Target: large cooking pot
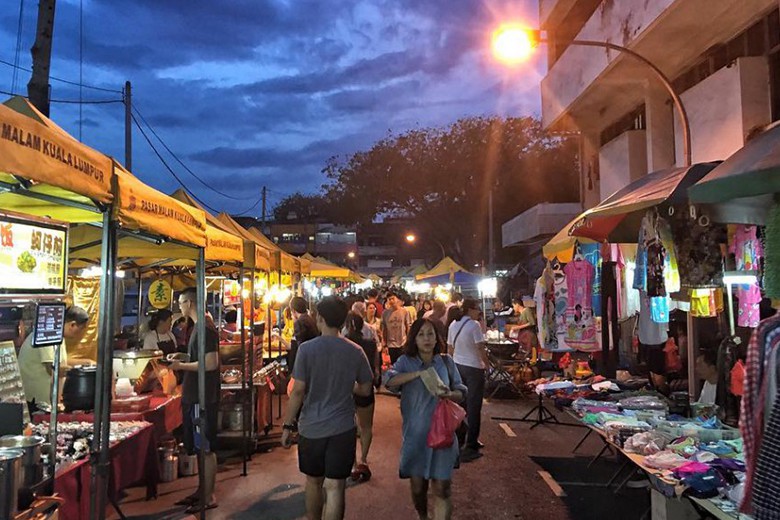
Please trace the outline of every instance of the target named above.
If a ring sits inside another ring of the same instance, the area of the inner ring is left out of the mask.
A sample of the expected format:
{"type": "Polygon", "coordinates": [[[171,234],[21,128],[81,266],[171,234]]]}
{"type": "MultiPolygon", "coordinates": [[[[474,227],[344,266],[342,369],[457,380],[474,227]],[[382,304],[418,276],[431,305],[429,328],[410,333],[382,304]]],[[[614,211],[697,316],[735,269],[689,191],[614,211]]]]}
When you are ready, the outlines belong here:
{"type": "Polygon", "coordinates": [[[44,437],[34,436],[7,435],[0,438],[0,448],[12,448],[22,450],[23,454],[22,465],[22,476],[20,484],[22,488],[30,488],[40,482],[43,478],[42,447],[45,441],[44,437]]]}
{"type": "Polygon", "coordinates": [[[21,477],[21,471],[22,459],[24,454],[22,450],[10,448],[0,448],[0,520],[12,520],[17,512],[17,503],[21,477]]]}
{"type": "Polygon", "coordinates": [[[94,407],[95,396],[96,374],[97,367],[94,365],[81,365],[70,369],[67,373],[63,389],[63,402],[66,412],[70,412],[76,410],[91,411],[94,407]]]}

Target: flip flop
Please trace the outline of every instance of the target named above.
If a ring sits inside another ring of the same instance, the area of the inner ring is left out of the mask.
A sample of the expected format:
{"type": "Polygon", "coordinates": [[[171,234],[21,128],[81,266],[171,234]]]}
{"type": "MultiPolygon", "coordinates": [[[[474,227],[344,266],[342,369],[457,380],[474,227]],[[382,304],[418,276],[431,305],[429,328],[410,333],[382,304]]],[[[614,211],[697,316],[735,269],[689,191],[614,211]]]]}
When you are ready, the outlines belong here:
{"type": "MultiPolygon", "coordinates": [[[[194,515],[199,513],[201,509],[200,504],[196,503],[191,505],[185,511],[185,513],[194,515]]],[[[218,507],[218,504],[215,502],[208,504],[203,508],[206,510],[214,509],[218,507]]]]}
{"type": "Polygon", "coordinates": [[[371,479],[372,473],[369,468],[367,464],[359,464],[355,470],[358,474],[358,481],[365,482],[371,479]]]}
{"type": "Polygon", "coordinates": [[[179,501],[175,502],[175,505],[188,506],[197,503],[199,499],[199,495],[197,493],[185,497],[179,501]]]}

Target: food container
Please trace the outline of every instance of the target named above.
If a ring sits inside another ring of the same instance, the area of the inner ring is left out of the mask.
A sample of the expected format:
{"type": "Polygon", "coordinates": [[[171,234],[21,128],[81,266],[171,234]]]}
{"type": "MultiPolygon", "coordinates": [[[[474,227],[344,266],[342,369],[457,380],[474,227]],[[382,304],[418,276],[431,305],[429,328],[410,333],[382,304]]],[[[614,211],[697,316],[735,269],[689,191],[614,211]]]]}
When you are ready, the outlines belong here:
{"type": "Polygon", "coordinates": [[[157,359],[162,359],[164,353],[160,350],[143,349],[139,350],[129,350],[115,351],[113,358],[113,372],[120,378],[129,378],[132,384],[142,375],[150,360],[157,359]]]}
{"type": "Polygon", "coordinates": [[[227,430],[232,431],[241,431],[243,428],[243,405],[239,404],[235,404],[226,410],[227,416],[226,418],[227,422],[227,430]]]}
{"type": "Polygon", "coordinates": [[[161,482],[171,482],[178,478],[178,457],[176,454],[174,449],[168,448],[160,448],[160,478],[161,482]]]}
{"type": "Polygon", "coordinates": [[[178,457],[178,474],[182,477],[198,475],[197,454],[187,454],[184,450],[180,450],[178,457]]]}
{"type": "Polygon", "coordinates": [[[29,436],[9,435],[0,437],[0,448],[9,448],[18,449],[23,452],[22,467],[22,476],[20,484],[21,488],[30,488],[41,481],[43,477],[42,448],[45,441],[44,437],[36,436],[29,436]]]}
{"type": "Polygon", "coordinates": [[[95,395],[96,375],[97,367],[94,365],[81,365],[73,368],[68,371],[63,387],[62,398],[66,413],[76,410],[91,411],[94,407],[95,395]]]}
{"type": "Polygon", "coordinates": [[[0,520],[12,520],[17,512],[17,506],[18,494],[21,482],[22,460],[24,453],[22,450],[10,448],[0,448],[0,520]]]}
{"type": "Polygon", "coordinates": [[[219,345],[220,366],[236,365],[241,365],[244,358],[244,349],[242,343],[224,342],[219,345]]]}
{"type": "Polygon", "coordinates": [[[151,394],[145,394],[147,395],[134,396],[123,398],[117,398],[112,401],[112,405],[111,407],[112,413],[139,413],[148,410],[150,406],[151,398],[151,394]]]}

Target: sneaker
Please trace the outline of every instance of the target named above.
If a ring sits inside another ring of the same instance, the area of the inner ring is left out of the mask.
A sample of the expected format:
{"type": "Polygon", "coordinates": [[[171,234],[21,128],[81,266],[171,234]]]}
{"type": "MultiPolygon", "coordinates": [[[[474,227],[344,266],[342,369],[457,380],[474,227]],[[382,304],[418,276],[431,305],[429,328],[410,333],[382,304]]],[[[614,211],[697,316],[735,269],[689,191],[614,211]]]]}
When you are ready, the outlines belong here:
{"type": "Polygon", "coordinates": [[[460,458],[461,462],[466,463],[471,462],[478,459],[484,455],[482,453],[474,449],[470,448],[466,448],[461,451],[460,458]]]}

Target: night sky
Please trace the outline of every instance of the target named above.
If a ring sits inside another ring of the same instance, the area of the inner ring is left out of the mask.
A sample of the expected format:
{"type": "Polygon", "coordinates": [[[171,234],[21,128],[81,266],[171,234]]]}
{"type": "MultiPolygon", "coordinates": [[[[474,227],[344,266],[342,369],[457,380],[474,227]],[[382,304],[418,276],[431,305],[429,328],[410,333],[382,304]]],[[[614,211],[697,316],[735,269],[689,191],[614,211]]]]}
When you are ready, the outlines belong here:
{"type": "MultiPolygon", "coordinates": [[[[414,128],[447,125],[462,117],[480,115],[539,115],[539,89],[544,53],[521,71],[511,71],[494,61],[489,51],[489,33],[499,21],[520,18],[536,25],[537,1],[447,0],[57,0],[51,76],[78,83],[81,73],[84,84],[120,91],[126,80],[132,81],[135,107],[186,167],[237,201],[203,188],[156,140],[155,144],[170,166],[197,196],[214,209],[240,213],[254,205],[264,184],[269,188],[269,206],[293,191],[316,192],[325,180],[321,172],[328,158],[365,150],[382,137],[414,128]]],[[[124,107],[118,103],[81,105],[53,102],[51,118],[77,138],[124,163],[124,107]]],[[[133,172],[150,185],[168,194],[180,186],[135,128],[134,133],[133,172]]],[[[0,61],[16,62],[20,0],[4,0],[0,6],[0,61]]],[[[119,100],[122,94],[78,87],[52,79],[52,100],[119,100]]],[[[31,68],[30,48],[34,40],[37,0],[24,0],[19,66],[31,68]]],[[[0,63],[0,91],[25,94],[30,72],[18,69],[15,86],[13,68],[0,63]]],[[[259,215],[259,205],[248,214],[259,215]]]]}

